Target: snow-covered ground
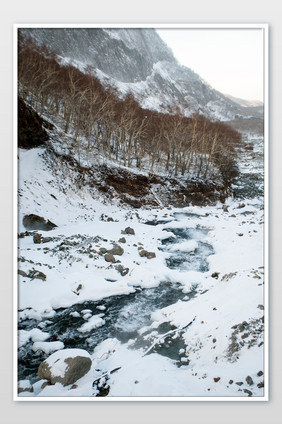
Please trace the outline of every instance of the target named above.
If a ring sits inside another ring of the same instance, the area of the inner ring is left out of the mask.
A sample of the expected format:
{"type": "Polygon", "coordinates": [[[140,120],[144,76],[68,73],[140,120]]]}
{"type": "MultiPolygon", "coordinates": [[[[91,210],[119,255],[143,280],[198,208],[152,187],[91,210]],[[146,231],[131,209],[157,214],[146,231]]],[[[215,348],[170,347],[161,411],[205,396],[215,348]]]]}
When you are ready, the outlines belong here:
{"type": "Polygon", "coordinates": [[[18,261],[20,273],[18,279],[19,337],[19,377],[21,387],[32,387],[34,392],[26,391],[19,393],[21,397],[94,397],[105,389],[108,398],[117,397],[248,397],[259,398],[264,396],[263,380],[265,349],[263,332],[265,296],[264,275],[264,220],[263,199],[228,199],[226,211],[219,202],[216,206],[154,209],[126,209],[104,203],[102,198],[90,196],[86,188],[72,191],[66,177],[65,185],[57,182],[44,160],[43,148],[19,152],[19,218],[18,261]],[[71,328],[76,319],[79,323],[71,336],[78,349],[85,346],[92,359],[92,366],[89,372],[74,385],[64,387],[59,383],[43,386],[33,369],[28,372],[27,358],[38,364],[52,353],[68,347],[67,331],[54,335],[52,328],[62,310],[67,311],[71,328]],[[42,243],[34,243],[32,231],[27,232],[22,223],[23,216],[33,213],[48,219],[58,226],[51,231],[38,231],[43,237],[42,243]],[[106,253],[119,245],[119,255],[113,252],[114,262],[107,261],[106,253]],[[163,289],[167,295],[164,304],[159,299],[163,289]],[[127,233],[128,226],[134,230],[134,234],[127,233]],[[180,293],[177,300],[174,293],[180,293]]]}

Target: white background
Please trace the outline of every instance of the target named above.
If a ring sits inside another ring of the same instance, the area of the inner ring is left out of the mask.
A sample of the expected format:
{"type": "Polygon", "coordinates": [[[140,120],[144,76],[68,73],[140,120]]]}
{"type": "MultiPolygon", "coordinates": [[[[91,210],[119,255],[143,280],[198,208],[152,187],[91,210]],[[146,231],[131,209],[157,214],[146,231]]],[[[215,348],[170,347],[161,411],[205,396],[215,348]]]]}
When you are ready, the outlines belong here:
{"type": "Polygon", "coordinates": [[[278,0],[238,0],[231,2],[224,0],[204,0],[200,2],[183,0],[175,0],[171,2],[146,0],[135,2],[127,0],[105,1],[81,0],[77,2],[50,0],[43,2],[32,0],[14,0],[8,5],[1,5],[0,45],[0,81],[1,95],[0,100],[1,131],[0,180],[1,197],[0,218],[1,227],[0,238],[0,414],[3,424],[45,424],[101,422],[105,424],[113,423],[122,424],[151,424],[183,422],[194,424],[249,424],[279,424],[281,419],[282,377],[281,341],[282,337],[281,300],[282,282],[280,277],[282,265],[281,244],[281,225],[282,191],[279,166],[282,156],[281,152],[282,138],[282,116],[280,107],[282,96],[281,78],[282,72],[281,60],[282,42],[282,7],[278,0]],[[175,23],[268,23],[270,27],[270,76],[269,83],[270,107],[270,255],[270,402],[264,402],[16,402],[12,400],[13,319],[12,282],[12,248],[13,244],[12,229],[13,149],[12,136],[13,125],[12,118],[13,107],[12,96],[12,61],[13,23],[141,23],[175,23]]]}

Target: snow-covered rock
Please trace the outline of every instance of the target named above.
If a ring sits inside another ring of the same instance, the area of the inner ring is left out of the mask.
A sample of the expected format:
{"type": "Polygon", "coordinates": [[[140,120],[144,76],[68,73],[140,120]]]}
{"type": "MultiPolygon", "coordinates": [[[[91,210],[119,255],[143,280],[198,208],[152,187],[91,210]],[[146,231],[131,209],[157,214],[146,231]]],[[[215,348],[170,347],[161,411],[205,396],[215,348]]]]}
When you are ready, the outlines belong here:
{"type": "Polygon", "coordinates": [[[20,380],[18,383],[18,393],[31,393],[33,392],[33,388],[29,380],[25,379],[27,380],[20,380]]]}
{"type": "Polygon", "coordinates": [[[91,357],[88,352],[82,349],[63,349],[65,350],[60,350],[54,353],[39,365],[38,374],[39,378],[43,379],[47,379],[52,384],[60,383],[64,386],[69,386],[67,385],[73,384],[87,373],[91,368],[92,362],[91,357]]]}

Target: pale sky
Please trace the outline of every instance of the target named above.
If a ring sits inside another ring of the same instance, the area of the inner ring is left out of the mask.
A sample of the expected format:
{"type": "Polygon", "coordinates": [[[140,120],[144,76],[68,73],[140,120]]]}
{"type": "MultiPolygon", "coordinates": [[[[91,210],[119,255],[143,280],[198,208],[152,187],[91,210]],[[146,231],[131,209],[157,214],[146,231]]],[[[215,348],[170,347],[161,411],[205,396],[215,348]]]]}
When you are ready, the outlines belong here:
{"type": "Polygon", "coordinates": [[[226,29],[222,28],[210,29],[188,29],[173,28],[169,29],[158,29],[157,31],[161,37],[172,50],[179,63],[188,67],[198,74],[214,88],[224,94],[229,94],[233,96],[247,100],[258,100],[263,101],[264,71],[264,54],[263,29],[226,29]]]}

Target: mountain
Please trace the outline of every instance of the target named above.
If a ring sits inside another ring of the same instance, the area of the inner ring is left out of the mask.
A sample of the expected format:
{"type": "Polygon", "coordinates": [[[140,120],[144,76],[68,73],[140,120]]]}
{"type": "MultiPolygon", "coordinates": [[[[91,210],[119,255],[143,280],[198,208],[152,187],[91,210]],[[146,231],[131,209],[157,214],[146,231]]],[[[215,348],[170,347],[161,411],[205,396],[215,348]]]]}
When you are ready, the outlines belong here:
{"type": "Polygon", "coordinates": [[[227,121],[237,119],[257,118],[261,116],[259,109],[244,106],[215,90],[197,74],[190,69],[179,64],[168,47],[154,29],[130,28],[24,28],[19,30],[24,37],[31,37],[40,45],[44,45],[57,54],[62,63],[71,63],[83,71],[91,67],[93,73],[103,82],[116,88],[121,97],[128,93],[132,93],[142,107],[165,112],[169,111],[176,106],[181,108],[187,117],[197,112],[215,120],[227,121]]]}
{"type": "Polygon", "coordinates": [[[247,100],[235,97],[231,95],[227,94],[224,95],[233,101],[239,104],[240,106],[245,107],[263,107],[263,102],[259,100],[247,100]]]}

